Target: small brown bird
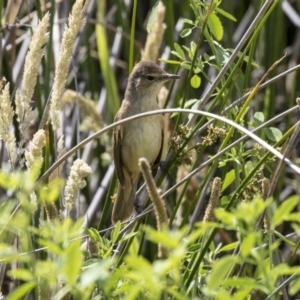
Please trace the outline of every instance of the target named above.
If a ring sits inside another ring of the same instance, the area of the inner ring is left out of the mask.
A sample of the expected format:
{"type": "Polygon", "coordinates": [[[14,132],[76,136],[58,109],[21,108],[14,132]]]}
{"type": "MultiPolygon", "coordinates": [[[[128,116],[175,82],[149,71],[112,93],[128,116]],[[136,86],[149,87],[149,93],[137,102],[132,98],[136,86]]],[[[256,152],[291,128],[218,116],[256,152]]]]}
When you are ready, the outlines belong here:
{"type": "MultiPolygon", "coordinates": [[[[151,165],[156,165],[160,162],[163,148],[164,136],[164,122],[163,115],[159,114],[142,118],[128,122],[115,128],[113,136],[113,153],[115,166],[119,183],[117,194],[112,213],[112,221],[114,224],[119,221],[123,222],[129,219],[133,215],[135,197],[140,170],[138,164],[138,160],[142,157],[146,158],[151,165]]],[[[148,61],[140,61],[134,68],[129,78],[124,99],[120,108],[115,117],[115,122],[144,112],[160,109],[157,102],[157,95],[164,83],[172,79],[178,79],[180,76],[167,73],[156,64],[148,61]]]]}

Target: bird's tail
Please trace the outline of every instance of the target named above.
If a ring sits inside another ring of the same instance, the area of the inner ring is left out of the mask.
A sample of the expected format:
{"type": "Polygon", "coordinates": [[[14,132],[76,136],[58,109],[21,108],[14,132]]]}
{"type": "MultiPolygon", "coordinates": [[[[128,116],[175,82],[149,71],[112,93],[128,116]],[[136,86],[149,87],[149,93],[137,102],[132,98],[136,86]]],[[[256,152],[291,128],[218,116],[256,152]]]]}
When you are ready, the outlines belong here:
{"type": "Polygon", "coordinates": [[[134,183],[129,176],[125,176],[125,185],[123,186],[122,187],[119,183],[117,194],[112,213],[112,223],[115,224],[119,221],[123,222],[129,220],[133,213],[134,209],[134,203],[137,186],[137,181],[136,179],[134,183]]]}

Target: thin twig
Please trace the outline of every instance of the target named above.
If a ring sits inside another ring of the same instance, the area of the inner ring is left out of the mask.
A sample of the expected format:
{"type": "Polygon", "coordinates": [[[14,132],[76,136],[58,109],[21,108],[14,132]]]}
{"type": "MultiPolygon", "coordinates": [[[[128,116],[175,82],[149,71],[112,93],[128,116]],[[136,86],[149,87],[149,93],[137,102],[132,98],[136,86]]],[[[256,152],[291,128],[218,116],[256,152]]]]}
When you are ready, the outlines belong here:
{"type": "Polygon", "coordinates": [[[70,150],[52,165],[40,178],[37,183],[39,183],[48,177],[50,173],[56,169],[59,165],[69,157],[75,153],[79,149],[86,145],[86,144],[102,135],[104,133],[118,126],[123,124],[143,117],[150,116],[163,113],[187,113],[205,116],[211,118],[221,121],[229,125],[242,132],[246,135],[254,140],[278,158],[285,161],[288,166],[297,173],[300,174],[300,169],[297,165],[292,163],[289,159],[285,158],[281,153],[276,150],[263,140],[248,130],[233,121],[218,115],[211,113],[190,109],[166,109],[156,110],[140,114],[121,120],[110,125],[100,130],[84,140],[70,150]]]}

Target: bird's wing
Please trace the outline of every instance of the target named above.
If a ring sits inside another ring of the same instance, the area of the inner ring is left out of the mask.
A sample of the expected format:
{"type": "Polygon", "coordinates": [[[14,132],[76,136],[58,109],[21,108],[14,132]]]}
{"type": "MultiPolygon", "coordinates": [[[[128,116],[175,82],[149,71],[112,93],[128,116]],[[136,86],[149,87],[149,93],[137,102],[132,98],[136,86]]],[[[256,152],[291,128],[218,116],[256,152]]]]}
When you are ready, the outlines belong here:
{"type": "Polygon", "coordinates": [[[161,161],[162,154],[163,150],[164,142],[164,129],[162,129],[161,132],[162,137],[161,140],[161,145],[159,153],[153,164],[154,168],[152,173],[153,175],[154,177],[157,171],[157,169],[161,161]]]}
{"type": "MultiPolygon", "coordinates": [[[[123,131],[121,126],[117,126],[119,127],[115,128],[113,136],[113,152],[115,167],[118,179],[119,179],[121,185],[124,186],[125,184],[125,179],[124,172],[122,166],[122,159],[121,155],[122,151],[122,140],[123,136],[122,131],[123,131]]],[[[118,121],[116,117],[114,121],[118,121]]]]}

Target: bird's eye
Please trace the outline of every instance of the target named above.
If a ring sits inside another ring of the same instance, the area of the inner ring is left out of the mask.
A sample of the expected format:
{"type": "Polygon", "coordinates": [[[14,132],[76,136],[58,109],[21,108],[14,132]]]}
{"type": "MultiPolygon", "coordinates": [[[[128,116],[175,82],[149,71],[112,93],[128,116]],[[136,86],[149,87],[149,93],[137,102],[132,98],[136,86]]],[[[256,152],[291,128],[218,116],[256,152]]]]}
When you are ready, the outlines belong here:
{"type": "Polygon", "coordinates": [[[154,76],[149,75],[145,77],[148,79],[146,80],[153,81],[154,80],[154,76]]]}

